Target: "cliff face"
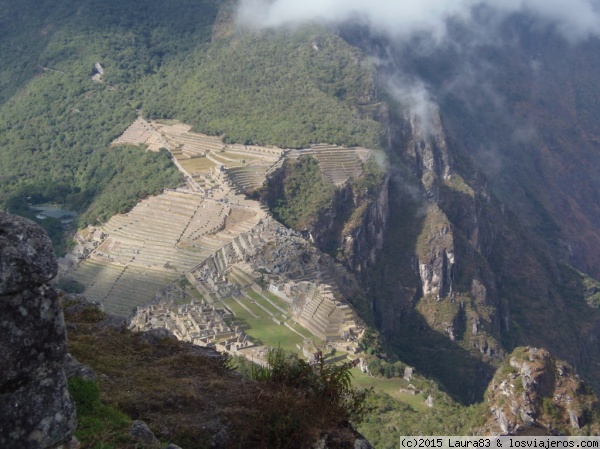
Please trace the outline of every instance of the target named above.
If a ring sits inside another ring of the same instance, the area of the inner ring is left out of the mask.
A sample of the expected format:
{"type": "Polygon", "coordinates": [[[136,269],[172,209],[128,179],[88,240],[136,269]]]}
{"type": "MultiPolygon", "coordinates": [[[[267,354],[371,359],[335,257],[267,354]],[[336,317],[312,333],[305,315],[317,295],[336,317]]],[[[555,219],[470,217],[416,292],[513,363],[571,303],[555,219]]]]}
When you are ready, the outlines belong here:
{"type": "Polygon", "coordinates": [[[4,362],[0,375],[0,446],[37,449],[59,446],[68,443],[75,428],[75,409],[67,390],[67,381],[62,365],[66,352],[66,333],[62,311],[59,306],[57,292],[47,284],[57,273],[57,266],[50,239],[42,229],[31,221],[0,212],[0,359],[4,362]]]}
{"type": "Polygon", "coordinates": [[[401,357],[425,373],[439,378],[450,392],[466,401],[479,400],[487,384],[505,352],[517,345],[545,346],[558,356],[578,365],[589,380],[598,379],[598,368],[591,362],[600,350],[596,338],[598,314],[586,292],[586,281],[572,269],[556,261],[533,233],[523,225],[522,220],[496,198],[483,175],[475,167],[470,157],[457,142],[449,138],[443,118],[434,104],[424,117],[416,116],[405,107],[389,110],[386,119],[390,149],[389,215],[378,262],[363,276],[377,325],[401,357]]]}
{"type": "Polygon", "coordinates": [[[432,105],[426,119],[406,111],[390,111],[387,120],[392,170],[389,193],[390,214],[379,265],[372,270],[368,277],[377,324],[403,357],[436,377],[447,377],[460,359],[463,380],[454,379],[454,393],[475,399],[476,394],[481,394],[493,372],[490,364],[496,364],[503,355],[501,340],[501,327],[506,312],[499,297],[495,277],[486,260],[497,240],[498,228],[490,218],[493,200],[487,188],[467,164],[458,162],[456,150],[448,140],[438,110],[432,105]],[[442,349],[447,354],[437,366],[432,361],[432,353],[442,349]]]}
{"type": "Polygon", "coordinates": [[[361,195],[353,191],[352,204],[355,215],[350,223],[346,224],[338,238],[342,243],[341,259],[351,271],[360,273],[375,265],[384,244],[384,235],[389,215],[389,176],[385,175],[381,182],[374,191],[372,196],[365,198],[365,194],[361,195]]]}

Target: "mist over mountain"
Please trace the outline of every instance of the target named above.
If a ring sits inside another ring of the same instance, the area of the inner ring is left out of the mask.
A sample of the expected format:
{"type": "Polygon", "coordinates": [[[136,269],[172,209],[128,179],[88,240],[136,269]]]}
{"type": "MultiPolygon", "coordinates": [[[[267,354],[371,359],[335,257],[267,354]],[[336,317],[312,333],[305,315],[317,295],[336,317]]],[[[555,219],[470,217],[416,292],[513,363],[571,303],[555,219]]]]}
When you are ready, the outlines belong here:
{"type": "Polygon", "coordinates": [[[339,0],[311,1],[298,2],[293,0],[241,0],[237,15],[240,21],[260,26],[288,26],[304,22],[319,21],[338,24],[350,20],[361,20],[368,24],[373,31],[383,32],[394,38],[406,38],[415,33],[431,34],[439,42],[447,37],[448,21],[461,20],[474,27],[490,25],[473,12],[483,7],[489,10],[488,17],[494,15],[494,21],[499,21],[512,14],[523,13],[532,15],[555,27],[571,40],[579,40],[600,33],[600,14],[598,1],[592,0],[579,0],[567,2],[562,0],[541,1],[537,0],[456,0],[450,1],[428,0],[377,1],[357,0],[343,1],[339,0]]]}
{"type": "Polygon", "coordinates": [[[380,87],[427,124],[434,110],[440,109],[448,130],[473,157],[479,168],[497,189],[496,193],[505,200],[567,259],[580,269],[596,276],[600,275],[599,234],[600,215],[595,200],[600,187],[591,167],[597,167],[595,106],[600,24],[600,3],[591,0],[567,1],[409,1],[397,2],[337,1],[297,2],[281,0],[272,2],[244,0],[236,12],[240,23],[257,27],[293,27],[305,22],[316,21],[336,26],[344,38],[363,49],[375,61],[380,87]]]}

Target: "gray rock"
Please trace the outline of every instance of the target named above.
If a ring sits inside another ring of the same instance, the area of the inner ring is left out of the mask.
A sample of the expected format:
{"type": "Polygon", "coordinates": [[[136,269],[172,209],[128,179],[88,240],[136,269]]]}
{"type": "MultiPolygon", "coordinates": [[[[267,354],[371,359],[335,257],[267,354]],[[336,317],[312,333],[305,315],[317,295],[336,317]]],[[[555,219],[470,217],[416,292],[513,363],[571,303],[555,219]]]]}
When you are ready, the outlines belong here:
{"type": "Polygon", "coordinates": [[[580,418],[577,413],[573,410],[569,410],[568,412],[571,425],[574,429],[580,429],[580,418]]]}
{"type": "Polygon", "coordinates": [[[63,364],[63,368],[68,379],[74,377],[78,377],[82,378],[86,380],[96,381],[96,376],[92,369],[87,365],[80,362],[76,359],[71,354],[67,353],[64,359],[63,364]]]}
{"type": "Polygon", "coordinates": [[[165,449],[182,449],[181,447],[174,444],[170,444],[166,446],[165,449]]]}
{"type": "Polygon", "coordinates": [[[159,343],[166,339],[178,340],[173,333],[167,329],[163,328],[156,328],[142,333],[140,338],[144,341],[150,344],[155,344],[159,343]]]}
{"type": "Polygon", "coordinates": [[[211,440],[211,447],[217,449],[226,447],[230,441],[230,437],[228,432],[226,428],[222,428],[215,434],[214,434],[211,440]]]}
{"type": "Polygon", "coordinates": [[[81,445],[77,438],[73,436],[69,441],[61,443],[49,449],[81,449],[81,445]]]}
{"type": "Polygon", "coordinates": [[[430,395],[429,395],[426,400],[425,403],[428,407],[433,408],[434,406],[434,398],[430,395]]]}
{"type": "Polygon", "coordinates": [[[68,314],[79,314],[84,312],[90,309],[98,309],[101,307],[94,302],[88,301],[80,296],[68,295],[70,296],[65,297],[69,300],[73,300],[74,303],[65,307],[65,312],[68,314]]]}
{"type": "Polygon", "coordinates": [[[371,445],[369,441],[363,438],[357,438],[354,443],[354,449],[373,449],[375,448],[371,445]]]}
{"type": "Polygon", "coordinates": [[[137,421],[133,421],[130,431],[131,436],[133,441],[140,444],[144,448],[159,448],[160,444],[158,440],[154,434],[145,422],[140,420],[135,420],[137,421]]]}
{"type": "Polygon", "coordinates": [[[56,262],[49,239],[41,228],[31,221],[0,212],[0,358],[3,364],[0,376],[0,446],[30,449],[47,448],[71,441],[71,435],[75,428],[75,410],[67,389],[67,381],[62,365],[66,352],[66,334],[63,316],[56,290],[44,284],[56,274],[56,262]]]}
{"type": "Polygon", "coordinates": [[[0,295],[5,295],[15,293],[42,285],[56,276],[58,267],[50,239],[43,229],[30,220],[0,212],[0,295]]]}
{"type": "Polygon", "coordinates": [[[112,315],[107,315],[104,319],[96,323],[96,327],[101,330],[121,330],[126,328],[127,320],[123,317],[112,315]]]}

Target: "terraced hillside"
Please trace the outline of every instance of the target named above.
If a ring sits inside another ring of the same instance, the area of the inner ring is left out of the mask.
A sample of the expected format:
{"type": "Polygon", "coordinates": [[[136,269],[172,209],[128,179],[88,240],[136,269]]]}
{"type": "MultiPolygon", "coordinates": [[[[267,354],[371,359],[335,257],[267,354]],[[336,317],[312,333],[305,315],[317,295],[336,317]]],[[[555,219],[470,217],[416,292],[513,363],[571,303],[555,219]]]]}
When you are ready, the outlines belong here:
{"type": "Polygon", "coordinates": [[[363,173],[363,163],[368,160],[372,151],[364,148],[346,148],[333,145],[323,145],[313,145],[307,149],[293,151],[289,153],[288,157],[296,159],[304,155],[310,155],[318,161],[320,167],[328,181],[336,185],[341,185],[350,179],[356,179],[363,173]]]}
{"type": "Polygon", "coordinates": [[[135,145],[146,145],[148,150],[153,151],[157,151],[161,148],[166,148],[167,144],[148,122],[141,118],[137,118],[125,131],[121,136],[112,142],[112,146],[124,145],[128,144],[135,145]]]}
{"type": "Polygon", "coordinates": [[[346,148],[335,145],[317,144],[301,150],[285,150],[275,147],[270,147],[234,144],[230,145],[224,144],[218,137],[192,132],[190,126],[176,122],[167,123],[155,121],[150,122],[138,118],[121,137],[113,141],[113,145],[127,144],[146,145],[149,150],[156,151],[161,148],[167,148],[180,168],[196,186],[197,189],[208,190],[215,188],[222,182],[221,172],[237,191],[247,193],[262,186],[266,175],[278,167],[285,158],[296,159],[303,155],[309,154],[315,158],[328,181],[335,185],[341,185],[351,179],[355,179],[362,174],[364,162],[370,157],[372,151],[361,147],[346,148]]]}
{"type": "MultiPolygon", "coordinates": [[[[167,149],[181,172],[186,176],[187,188],[167,191],[139,202],[129,213],[114,216],[108,222],[85,233],[80,238],[87,250],[76,250],[69,258],[77,263],[67,274],[85,286],[88,298],[101,303],[106,311],[127,316],[135,307],[151,301],[159,291],[186,273],[204,297],[212,301],[231,296],[231,289],[222,290],[219,281],[228,278],[234,282],[252,284],[256,278],[252,269],[230,268],[235,264],[257,257],[259,265],[266,267],[278,264],[275,254],[263,254],[261,248],[270,243],[284,245],[295,239],[282,225],[255,228],[267,215],[262,205],[240,194],[261,187],[267,174],[280,166],[285,157],[296,158],[303,154],[313,154],[330,182],[339,184],[361,174],[363,161],[370,155],[369,150],[320,145],[304,150],[285,151],[280,148],[223,144],[219,138],[192,132],[190,126],[176,122],[151,122],[138,118],[112,145],[144,145],[150,150],[167,149]]],[[[343,297],[335,283],[336,269],[332,266],[310,265],[293,263],[282,270],[287,274],[277,282],[305,283],[301,296],[309,311],[304,313],[304,303],[295,305],[297,320],[321,339],[337,338],[355,325],[343,304],[343,297]],[[314,285],[313,294],[306,295],[310,285],[314,285]]]]}
{"type": "MultiPolygon", "coordinates": [[[[162,194],[142,201],[127,214],[114,216],[99,229],[106,236],[88,258],[80,262],[69,275],[85,285],[88,298],[102,303],[106,311],[126,316],[136,306],[152,300],[156,292],[185,273],[211,255],[215,250],[228,243],[240,233],[252,228],[264,215],[260,208],[241,198],[237,198],[236,204],[207,198],[198,193],[187,190],[166,191],[162,194]]],[[[228,198],[232,202],[236,200],[236,195],[231,194],[228,198]]]]}

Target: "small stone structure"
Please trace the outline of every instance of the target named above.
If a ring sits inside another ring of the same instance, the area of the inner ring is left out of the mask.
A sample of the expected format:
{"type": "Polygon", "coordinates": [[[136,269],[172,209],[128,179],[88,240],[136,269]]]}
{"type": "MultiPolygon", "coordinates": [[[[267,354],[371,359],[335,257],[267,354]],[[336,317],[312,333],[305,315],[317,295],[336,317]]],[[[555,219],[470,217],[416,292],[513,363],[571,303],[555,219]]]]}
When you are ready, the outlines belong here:
{"type": "Polygon", "coordinates": [[[0,212],[0,359],[3,365],[0,378],[0,447],[32,449],[47,448],[70,441],[75,427],[75,409],[67,390],[67,382],[62,364],[66,354],[66,333],[62,311],[59,305],[57,292],[47,284],[57,274],[57,264],[49,238],[39,226],[29,220],[0,212]]]}

